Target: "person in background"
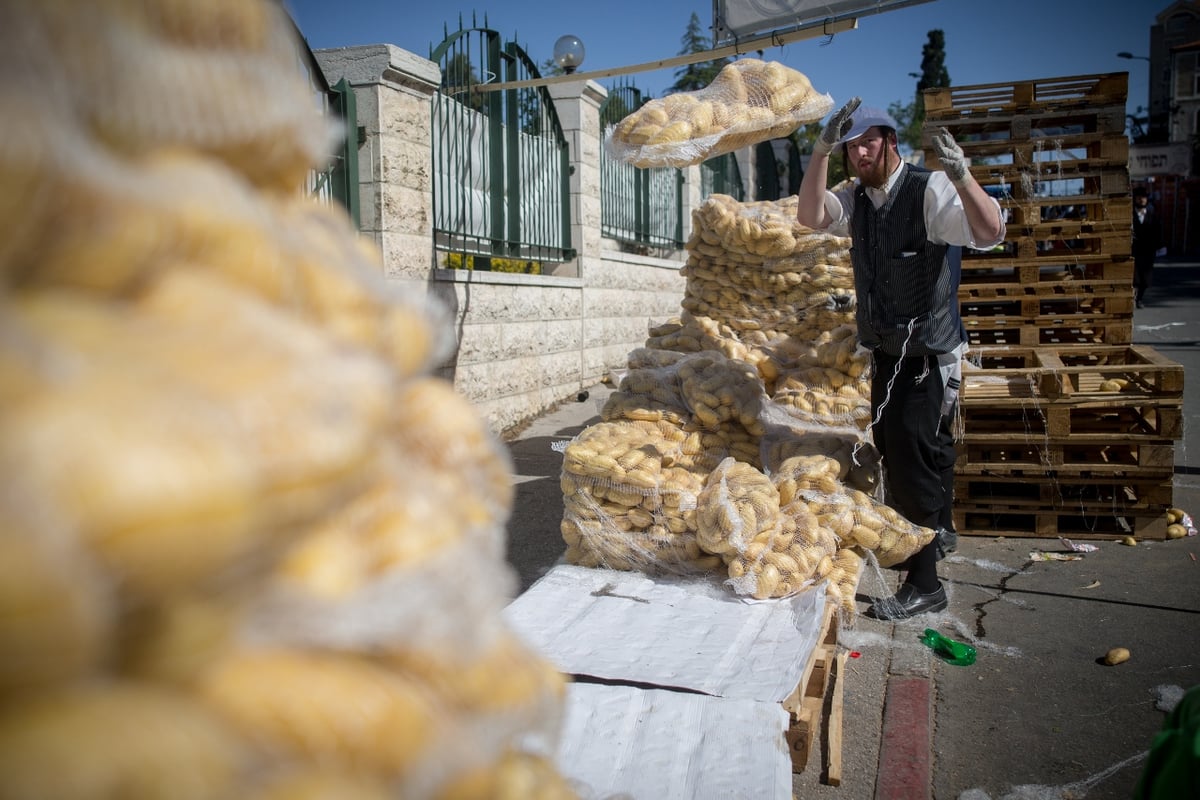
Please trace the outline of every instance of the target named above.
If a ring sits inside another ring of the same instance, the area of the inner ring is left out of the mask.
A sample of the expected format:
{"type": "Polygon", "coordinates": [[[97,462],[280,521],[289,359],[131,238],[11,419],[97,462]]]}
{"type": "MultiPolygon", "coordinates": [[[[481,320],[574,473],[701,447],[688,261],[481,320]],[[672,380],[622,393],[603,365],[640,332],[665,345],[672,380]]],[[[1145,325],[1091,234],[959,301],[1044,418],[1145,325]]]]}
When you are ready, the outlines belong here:
{"type": "Polygon", "coordinates": [[[885,501],[913,523],[938,531],[933,540],[902,566],[908,573],[894,597],[876,600],[867,613],[879,619],[899,619],[944,609],[949,601],[937,574],[937,561],[957,544],[951,517],[955,452],[952,424],[966,338],[958,303],[962,246],[990,249],[1004,240],[1006,228],[1000,206],[972,177],[962,150],[944,128],[933,141],[944,171],[931,171],[905,163],[898,154],[897,123],[883,111],[860,106],[857,96],[832,115],[816,142],[798,194],[798,222],[807,227],[851,237],[858,337],[872,356],[872,437],[883,463],[885,501]],[[847,169],[858,181],[832,192],[827,189],[829,154],[840,147],[847,169]]]}
{"type": "Polygon", "coordinates": [[[1152,283],[1152,274],[1157,253],[1161,245],[1162,233],[1160,220],[1156,209],[1149,205],[1149,197],[1145,187],[1136,187],[1133,192],[1132,252],[1134,264],[1133,284],[1136,306],[1140,308],[1145,306],[1145,296],[1152,283]]]}

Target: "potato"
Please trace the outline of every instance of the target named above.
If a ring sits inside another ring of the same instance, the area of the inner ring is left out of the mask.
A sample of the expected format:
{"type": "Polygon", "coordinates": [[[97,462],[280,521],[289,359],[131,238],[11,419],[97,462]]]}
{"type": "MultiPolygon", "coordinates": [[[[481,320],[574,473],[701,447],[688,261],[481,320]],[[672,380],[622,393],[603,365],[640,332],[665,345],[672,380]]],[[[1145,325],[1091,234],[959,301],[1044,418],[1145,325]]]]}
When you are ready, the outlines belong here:
{"type": "Polygon", "coordinates": [[[1104,663],[1111,666],[1123,663],[1129,659],[1131,655],[1129,649],[1122,647],[1114,647],[1109,650],[1104,657],[1104,663]]]}
{"type": "Polygon", "coordinates": [[[1178,539],[1187,536],[1187,529],[1181,524],[1177,523],[1169,524],[1166,530],[1167,539],[1178,539]]]}
{"type": "Polygon", "coordinates": [[[1136,538],[1130,535],[1131,536],[1124,536],[1120,541],[1121,544],[1128,546],[1136,546],[1138,542],[1136,538]]]}
{"type": "Polygon", "coordinates": [[[1182,509],[1176,508],[1170,508],[1166,511],[1166,515],[1168,523],[1180,523],[1186,514],[1182,509]]]}

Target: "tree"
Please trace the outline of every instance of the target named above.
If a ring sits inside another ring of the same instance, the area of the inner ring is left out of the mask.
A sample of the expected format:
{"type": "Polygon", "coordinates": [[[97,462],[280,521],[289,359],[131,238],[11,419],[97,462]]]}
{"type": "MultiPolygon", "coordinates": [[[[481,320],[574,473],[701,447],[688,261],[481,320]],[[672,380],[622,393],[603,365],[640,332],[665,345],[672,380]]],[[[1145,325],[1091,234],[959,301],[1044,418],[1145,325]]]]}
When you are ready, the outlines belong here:
{"type": "MultiPolygon", "coordinates": [[[[710,84],[723,67],[729,63],[725,58],[702,62],[685,65],[675,72],[676,82],[668,88],[667,93],[694,91],[705,88],[710,84]]],[[[698,15],[693,12],[681,41],[682,47],[678,55],[690,55],[704,52],[712,49],[712,39],[703,33],[698,15]]]]}
{"type": "Polygon", "coordinates": [[[944,63],[945,57],[945,38],[943,30],[935,29],[927,32],[927,43],[922,47],[921,74],[911,73],[914,77],[918,77],[914,101],[906,105],[899,102],[892,103],[889,107],[889,111],[899,124],[898,138],[901,143],[914,150],[922,149],[921,135],[925,120],[924,89],[945,88],[951,86],[950,77],[944,63]]]}
{"type": "Polygon", "coordinates": [[[442,76],[442,89],[472,109],[486,113],[485,102],[483,95],[472,90],[480,81],[467,53],[463,52],[456,52],[446,64],[442,76]]]}
{"type": "MultiPolygon", "coordinates": [[[[800,150],[811,154],[813,145],[822,132],[825,123],[821,121],[813,121],[800,126],[792,135],[793,141],[800,150]]],[[[831,188],[847,178],[847,174],[843,160],[839,157],[829,159],[827,178],[827,186],[831,188]]]]}

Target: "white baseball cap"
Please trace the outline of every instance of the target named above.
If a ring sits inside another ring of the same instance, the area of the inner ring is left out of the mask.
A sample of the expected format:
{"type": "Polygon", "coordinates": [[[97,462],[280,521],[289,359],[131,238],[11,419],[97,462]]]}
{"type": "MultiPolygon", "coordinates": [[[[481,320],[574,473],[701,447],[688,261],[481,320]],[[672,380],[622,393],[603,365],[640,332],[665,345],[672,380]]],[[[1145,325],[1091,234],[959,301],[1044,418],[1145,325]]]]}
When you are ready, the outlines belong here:
{"type": "Polygon", "coordinates": [[[871,127],[887,127],[897,131],[900,127],[894,118],[882,109],[860,105],[852,114],[851,118],[853,123],[851,128],[847,134],[839,140],[838,144],[843,144],[860,137],[871,127]]]}

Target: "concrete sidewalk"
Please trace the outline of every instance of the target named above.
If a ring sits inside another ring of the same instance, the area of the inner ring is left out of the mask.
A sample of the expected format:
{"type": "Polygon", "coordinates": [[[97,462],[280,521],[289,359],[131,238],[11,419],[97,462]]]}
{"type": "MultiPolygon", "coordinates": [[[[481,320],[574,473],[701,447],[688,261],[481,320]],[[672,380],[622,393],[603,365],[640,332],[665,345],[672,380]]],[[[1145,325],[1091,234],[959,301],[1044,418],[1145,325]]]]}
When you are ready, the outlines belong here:
{"type": "MultiPolygon", "coordinates": [[[[1040,553],[1068,554],[1058,539],[961,537],[958,551],[939,568],[951,600],[947,611],[894,624],[859,616],[843,620],[839,643],[857,656],[846,660],[841,786],[823,785],[820,755],[793,781],[796,798],[986,800],[1128,799],[1141,771],[1144,755],[1175,694],[1200,682],[1200,537],[1127,546],[1111,541],[1092,542],[1099,548],[1073,561],[1044,560],[1040,553]],[[976,664],[961,668],[937,660],[918,638],[927,626],[978,647],[976,664]],[[1119,667],[1104,666],[1099,659],[1113,646],[1127,647],[1134,656],[1119,667]]],[[[524,590],[562,556],[561,447],[584,428],[599,421],[599,411],[611,388],[588,386],[586,400],[565,402],[530,423],[508,443],[517,477],[516,509],[508,525],[508,555],[524,590]]],[[[1148,345],[1185,367],[1184,439],[1175,444],[1174,504],[1200,518],[1200,423],[1200,296],[1200,264],[1179,262],[1160,265],[1147,307],[1136,311],[1134,342],[1148,345]]],[[[900,576],[894,571],[865,574],[859,588],[860,613],[874,597],[892,593],[900,576]]]]}

